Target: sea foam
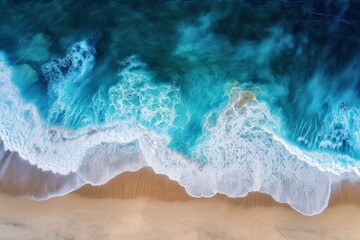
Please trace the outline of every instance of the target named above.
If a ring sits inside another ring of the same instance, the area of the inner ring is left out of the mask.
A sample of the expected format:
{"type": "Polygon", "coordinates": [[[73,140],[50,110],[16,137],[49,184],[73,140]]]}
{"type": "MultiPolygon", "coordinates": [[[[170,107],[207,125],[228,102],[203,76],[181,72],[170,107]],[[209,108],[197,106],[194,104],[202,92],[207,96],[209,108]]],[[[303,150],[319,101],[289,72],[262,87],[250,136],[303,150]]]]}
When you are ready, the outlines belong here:
{"type": "MultiPolygon", "coordinates": [[[[12,68],[5,59],[5,54],[1,54],[0,69],[0,135],[5,149],[17,153],[24,159],[44,170],[63,175],[75,174],[80,177],[73,180],[73,185],[68,183],[58,192],[53,192],[45,197],[37,196],[36,199],[45,199],[52,196],[63,195],[85,184],[100,185],[125,171],[135,171],[145,166],[150,166],[158,173],[165,174],[182,185],[192,197],[210,197],[220,192],[231,197],[242,197],[253,191],[257,191],[269,194],[277,201],[290,204],[293,208],[307,215],[319,213],[326,207],[329,199],[331,185],[336,177],[342,174],[342,170],[333,171],[335,158],[326,159],[330,165],[324,169],[322,160],[329,155],[322,155],[316,159],[317,153],[307,152],[291,145],[280,137],[281,127],[281,119],[270,112],[266,104],[257,100],[255,96],[234,86],[228,94],[229,102],[224,108],[217,109],[215,120],[211,111],[203,122],[203,132],[192,152],[187,156],[168,147],[170,139],[166,132],[172,128],[176,115],[176,106],[181,103],[181,98],[175,87],[165,84],[156,86],[142,70],[143,63],[135,57],[128,58],[119,73],[120,81],[107,92],[103,89],[93,99],[95,109],[106,111],[104,125],[89,124],[76,130],[50,124],[41,119],[34,104],[24,102],[17,88],[12,81],[12,68]],[[101,101],[101,94],[109,94],[110,104],[101,101]]],[[[56,96],[52,102],[50,117],[56,115],[58,106],[67,113],[73,114],[70,95],[64,97],[60,91],[62,87],[70,88],[83,86],[82,79],[92,61],[94,53],[86,42],[80,42],[71,47],[65,58],[54,59],[51,65],[44,65],[43,71],[49,82],[49,90],[56,96]],[[53,65],[59,61],[65,61],[65,71],[59,69],[63,64],[53,65]]],[[[359,169],[348,163],[348,171],[352,172],[359,169]]]]}

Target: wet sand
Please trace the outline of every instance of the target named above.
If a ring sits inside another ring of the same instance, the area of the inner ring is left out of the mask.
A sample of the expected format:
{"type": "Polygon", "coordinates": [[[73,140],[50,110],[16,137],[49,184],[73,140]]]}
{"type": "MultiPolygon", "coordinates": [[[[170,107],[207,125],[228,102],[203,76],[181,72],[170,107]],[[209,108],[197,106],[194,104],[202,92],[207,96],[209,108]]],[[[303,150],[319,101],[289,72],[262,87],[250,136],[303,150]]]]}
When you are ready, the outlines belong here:
{"type": "Polygon", "coordinates": [[[251,193],[248,197],[240,199],[231,199],[219,194],[212,198],[202,198],[198,199],[189,197],[180,185],[164,176],[155,174],[151,169],[145,168],[135,173],[124,173],[102,186],[95,187],[87,185],[68,195],[38,202],[18,196],[0,195],[0,239],[177,239],[360,239],[360,188],[359,184],[346,183],[334,190],[329,207],[319,215],[308,217],[300,214],[287,205],[277,203],[268,195],[256,193],[251,193]]]}

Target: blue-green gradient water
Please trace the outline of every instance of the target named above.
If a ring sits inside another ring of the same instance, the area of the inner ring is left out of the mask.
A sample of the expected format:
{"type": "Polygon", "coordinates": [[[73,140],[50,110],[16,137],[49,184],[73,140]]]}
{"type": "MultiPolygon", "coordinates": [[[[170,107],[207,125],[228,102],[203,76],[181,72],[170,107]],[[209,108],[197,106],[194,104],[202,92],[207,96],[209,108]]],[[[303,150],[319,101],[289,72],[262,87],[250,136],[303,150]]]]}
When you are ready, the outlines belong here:
{"type": "Polygon", "coordinates": [[[18,152],[22,158],[41,168],[65,175],[76,172],[86,183],[102,184],[121,172],[148,166],[178,182],[193,196],[211,196],[219,192],[232,197],[242,197],[252,190],[271,194],[277,201],[289,203],[296,210],[309,215],[321,212],[327,205],[332,184],[343,179],[359,179],[360,165],[360,2],[347,0],[299,1],[245,1],[1,1],[0,6],[0,135],[5,149],[18,152]]]}

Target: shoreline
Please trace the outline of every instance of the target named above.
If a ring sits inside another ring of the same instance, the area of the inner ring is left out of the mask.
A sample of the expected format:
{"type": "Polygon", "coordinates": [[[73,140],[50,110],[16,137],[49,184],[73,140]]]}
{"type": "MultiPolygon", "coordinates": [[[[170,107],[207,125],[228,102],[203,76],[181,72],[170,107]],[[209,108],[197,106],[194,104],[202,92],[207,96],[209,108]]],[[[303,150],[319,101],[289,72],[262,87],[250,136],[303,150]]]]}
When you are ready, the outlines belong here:
{"type": "MultiPolygon", "coordinates": [[[[85,183],[77,174],[73,173],[66,175],[55,174],[49,171],[44,171],[37,167],[22,159],[15,153],[9,153],[14,155],[6,159],[7,152],[0,164],[0,194],[5,194],[13,196],[24,196],[42,201],[47,201],[46,197],[41,200],[41,196],[47,196],[65,189],[64,194],[55,195],[49,199],[72,194],[76,194],[83,197],[104,199],[102,198],[132,199],[140,197],[146,197],[164,201],[185,201],[201,199],[206,199],[206,197],[199,198],[190,196],[178,182],[171,180],[165,175],[155,173],[151,167],[144,167],[135,172],[124,172],[110,180],[105,185],[93,186],[85,183]],[[69,186],[76,183],[78,187],[71,192],[69,186]]],[[[360,206],[360,183],[344,181],[339,184],[332,184],[331,193],[328,205],[325,210],[330,207],[341,204],[352,204],[360,206]]],[[[254,206],[284,205],[291,208],[289,204],[276,202],[270,195],[258,192],[250,192],[246,197],[238,198],[232,198],[220,193],[215,194],[212,198],[220,199],[224,199],[235,204],[254,206]]]]}
{"type": "MultiPolygon", "coordinates": [[[[289,204],[285,203],[280,203],[276,201],[268,194],[257,192],[250,192],[246,197],[240,198],[232,198],[220,193],[215,194],[213,197],[209,198],[204,197],[198,198],[188,195],[184,188],[178,183],[176,181],[170,180],[168,176],[156,173],[149,167],[145,167],[135,172],[125,172],[108,181],[106,184],[98,186],[94,186],[87,184],[71,193],[90,198],[101,199],[105,198],[126,199],[132,199],[142,197],[152,198],[156,200],[167,201],[184,201],[215,198],[216,199],[222,199],[235,204],[239,204],[245,206],[262,206],[283,205],[290,208],[294,211],[297,212],[296,210],[291,208],[289,204]]],[[[360,207],[360,183],[346,181],[344,181],[340,184],[333,184],[328,206],[325,209],[339,205],[348,204],[356,205],[360,207]]]]}
{"type": "Polygon", "coordinates": [[[183,188],[177,182],[169,180],[167,176],[156,174],[148,167],[135,172],[126,172],[118,176],[101,186],[94,186],[86,185],[71,193],[61,197],[56,197],[43,201],[36,201],[26,198],[0,194],[0,238],[5,239],[21,239],[25,237],[39,239],[275,239],[360,239],[360,185],[347,183],[332,196],[329,206],[320,215],[306,216],[299,213],[286,204],[281,204],[274,201],[271,196],[260,193],[250,193],[247,197],[234,199],[218,194],[211,198],[194,198],[188,195],[183,188]]]}

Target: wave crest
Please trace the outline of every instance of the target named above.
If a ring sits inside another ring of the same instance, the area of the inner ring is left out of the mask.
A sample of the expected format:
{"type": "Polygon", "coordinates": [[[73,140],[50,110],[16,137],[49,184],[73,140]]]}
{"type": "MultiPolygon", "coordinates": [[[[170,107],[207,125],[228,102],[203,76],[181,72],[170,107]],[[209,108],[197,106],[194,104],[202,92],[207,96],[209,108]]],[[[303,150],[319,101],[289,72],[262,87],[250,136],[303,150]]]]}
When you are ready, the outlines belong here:
{"type": "MultiPolygon", "coordinates": [[[[115,176],[125,171],[135,171],[144,166],[150,166],[158,173],[165,174],[182,185],[190,195],[197,197],[210,197],[217,193],[223,193],[231,197],[242,197],[253,191],[259,191],[272,195],[277,201],[289,204],[298,211],[310,215],[321,212],[327,205],[329,198],[331,185],[335,178],[332,173],[318,169],[313,153],[308,153],[292,146],[279,138],[276,133],[281,128],[279,119],[270,112],[266,104],[262,103],[250,92],[244,92],[237,88],[232,88],[229,105],[214,114],[210,113],[203,124],[204,132],[190,156],[185,156],[169,148],[169,137],[163,132],[158,132],[156,127],[170,127],[175,117],[175,107],[179,102],[177,90],[168,85],[160,86],[160,90],[144,80],[133,82],[134,78],[142,76],[131,73],[138,65],[130,65],[120,74],[125,82],[121,82],[109,91],[112,101],[110,114],[115,112],[121,115],[110,124],[90,126],[76,130],[72,130],[51,126],[41,120],[35,108],[22,100],[17,89],[11,81],[11,70],[2,54],[0,58],[0,108],[2,112],[0,124],[0,135],[6,149],[16,152],[23,158],[43,169],[64,175],[75,174],[74,179],[62,186],[61,191],[47,192],[46,198],[65,193],[86,183],[96,185],[103,184],[115,176]],[[121,121],[124,114],[135,114],[132,110],[128,112],[134,102],[141,102],[141,108],[136,110],[138,124],[121,121]],[[151,111],[153,115],[142,115],[144,110],[151,111]],[[151,126],[156,126],[152,129],[147,127],[147,120],[151,126]],[[164,93],[164,98],[158,97],[164,93]]],[[[37,200],[45,197],[37,196],[37,200]]]]}

